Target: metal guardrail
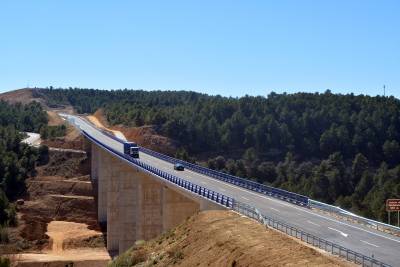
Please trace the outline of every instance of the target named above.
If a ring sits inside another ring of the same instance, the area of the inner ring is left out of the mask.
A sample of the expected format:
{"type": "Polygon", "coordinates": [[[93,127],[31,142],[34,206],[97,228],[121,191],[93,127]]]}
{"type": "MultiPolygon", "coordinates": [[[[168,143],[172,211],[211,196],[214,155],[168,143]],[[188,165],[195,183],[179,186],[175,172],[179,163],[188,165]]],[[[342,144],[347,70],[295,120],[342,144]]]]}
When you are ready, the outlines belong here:
{"type": "Polygon", "coordinates": [[[336,255],[347,260],[363,266],[370,267],[380,266],[381,267],[389,267],[391,266],[380,261],[375,259],[356,252],[331,242],[308,233],[288,224],[282,222],[269,217],[262,214],[256,209],[246,204],[234,201],[232,209],[240,213],[256,220],[264,225],[275,229],[290,236],[294,237],[313,246],[317,248],[322,249],[331,254],[336,255]]]}
{"type": "Polygon", "coordinates": [[[380,231],[387,232],[387,231],[400,235],[400,227],[398,227],[384,223],[374,220],[363,217],[350,212],[339,207],[331,205],[321,202],[310,199],[309,202],[309,207],[337,214],[337,215],[347,219],[367,226],[380,231]]]}
{"type": "Polygon", "coordinates": [[[99,142],[93,137],[86,132],[81,130],[84,136],[85,136],[92,141],[121,158],[133,164],[142,169],[183,188],[189,191],[219,204],[228,208],[232,208],[233,202],[234,202],[233,198],[224,195],[195,184],[160,170],[130,156],[119,152],[111,148],[106,145],[99,142]]]}
{"type": "Polygon", "coordinates": [[[242,178],[217,171],[210,169],[194,164],[181,160],[173,158],[163,154],[146,148],[140,147],[140,151],[150,155],[172,163],[181,163],[187,168],[191,170],[217,179],[228,183],[260,193],[267,195],[299,205],[304,206],[308,206],[308,197],[281,189],[272,187],[242,178]]]}
{"type": "MultiPolygon", "coordinates": [[[[200,196],[204,197],[210,200],[240,213],[246,216],[254,219],[266,226],[273,228],[281,232],[296,238],[313,246],[350,261],[363,266],[370,267],[380,266],[381,267],[391,267],[391,266],[380,261],[331,242],[308,233],[295,227],[262,214],[255,208],[247,204],[236,201],[232,198],[197,185],[175,176],[162,171],[127,155],[119,152],[99,142],[93,137],[81,129],[81,132],[88,138],[100,146],[113,153],[119,157],[133,164],[147,172],[154,174],[200,196]]],[[[75,124],[74,120],[69,120],[74,124],[75,124]]],[[[327,205],[327,204],[319,202],[319,203],[327,205]]],[[[178,160],[177,162],[183,162],[178,160]]]]}

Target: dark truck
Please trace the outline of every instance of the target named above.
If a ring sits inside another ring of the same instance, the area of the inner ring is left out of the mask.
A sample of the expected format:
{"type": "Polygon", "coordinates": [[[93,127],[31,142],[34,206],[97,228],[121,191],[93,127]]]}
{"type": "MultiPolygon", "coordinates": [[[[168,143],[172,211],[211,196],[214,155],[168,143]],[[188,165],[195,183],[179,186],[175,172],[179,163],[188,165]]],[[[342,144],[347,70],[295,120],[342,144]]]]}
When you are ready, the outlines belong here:
{"type": "Polygon", "coordinates": [[[139,158],[139,148],[137,144],[133,142],[124,142],[124,153],[129,155],[134,158],[139,158]]]}

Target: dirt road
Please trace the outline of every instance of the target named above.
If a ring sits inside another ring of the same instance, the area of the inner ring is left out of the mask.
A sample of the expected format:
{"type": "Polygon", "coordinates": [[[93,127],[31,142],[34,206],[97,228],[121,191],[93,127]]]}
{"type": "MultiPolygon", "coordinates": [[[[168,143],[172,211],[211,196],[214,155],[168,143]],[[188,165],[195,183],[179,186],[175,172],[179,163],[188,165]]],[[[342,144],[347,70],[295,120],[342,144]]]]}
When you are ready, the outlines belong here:
{"type": "Polygon", "coordinates": [[[105,247],[99,248],[79,248],[80,242],[97,236],[101,236],[103,233],[93,230],[89,230],[87,224],[62,221],[53,221],[48,224],[46,233],[50,238],[51,247],[41,253],[24,253],[11,256],[11,257],[18,267],[32,266],[65,266],[69,263],[74,263],[74,266],[84,266],[105,267],[111,259],[105,247]]]}

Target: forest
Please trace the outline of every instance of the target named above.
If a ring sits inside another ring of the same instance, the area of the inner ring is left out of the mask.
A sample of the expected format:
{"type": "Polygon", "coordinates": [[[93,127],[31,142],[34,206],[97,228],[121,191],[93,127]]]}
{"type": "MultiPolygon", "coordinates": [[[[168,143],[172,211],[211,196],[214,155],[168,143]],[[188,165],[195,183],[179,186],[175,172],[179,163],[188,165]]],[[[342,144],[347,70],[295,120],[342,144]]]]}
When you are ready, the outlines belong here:
{"type": "Polygon", "coordinates": [[[101,107],[109,123],[113,125],[118,124],[134,127],[152,124],[158,132],[179,142],[180,148],[175,156],[188,160],[204,162],[211,168],[303,194],[320,201],[341,206],[358,214],[383,221],[387,220],[384,203],[387,198],[400,198],[400,100],[393,97],[333,94],[329,89],[324,93],[309,93],[283,94],[271,93],[267,96],[246,96],[238,98],[216,96],[184,91],[101,90],[72,88],[66,89],[35,89],[35,95],[45,97],[50,105],[62,105],[71,104],[79,113],[92,113],[101,107]]]}
{"type": "Polygon", "coordinates": [[[4,226],[15,226],[17,222],[15,206],[10,203],[23,194],[25,190],[25,180],[29,175],[34,175],[35,165],[40,156],[43,149],[38,149],[19,142],[25,138],[23,132],[37,132],[43,127],[47,125],[47,114],[38,103],[34,102],[27,105],[18,104],[12,105],[0,100],[0,242],[7,242],[7,233],[4,226]]]}

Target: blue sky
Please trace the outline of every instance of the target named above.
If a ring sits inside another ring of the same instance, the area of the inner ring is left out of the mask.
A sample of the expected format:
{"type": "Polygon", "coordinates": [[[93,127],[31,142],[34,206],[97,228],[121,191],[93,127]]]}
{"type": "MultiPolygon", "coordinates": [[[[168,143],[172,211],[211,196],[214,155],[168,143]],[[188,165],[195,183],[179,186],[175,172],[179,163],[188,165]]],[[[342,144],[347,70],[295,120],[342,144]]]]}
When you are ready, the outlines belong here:
{"type": "Polygon", "coordinates": [[[78,87],[107,89],[130,88],[134,89],[191,90],[213,94],[240,96],[245,94],[254,95],[266,95],[270,92],[324,91],[328,88],[337,93],[382,94],[382,86],[386,83],[388,93],[400,99],[400,1],[335,0],[329,1],[166,1],[83,1],[1,0],[0,5],[0,92],[30,86],[78,87]]]}

